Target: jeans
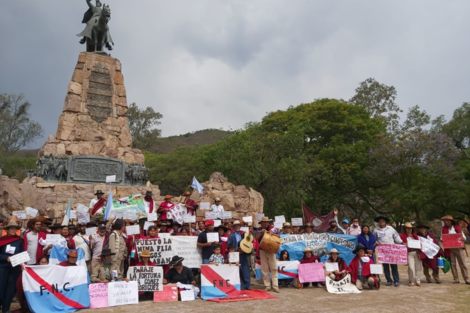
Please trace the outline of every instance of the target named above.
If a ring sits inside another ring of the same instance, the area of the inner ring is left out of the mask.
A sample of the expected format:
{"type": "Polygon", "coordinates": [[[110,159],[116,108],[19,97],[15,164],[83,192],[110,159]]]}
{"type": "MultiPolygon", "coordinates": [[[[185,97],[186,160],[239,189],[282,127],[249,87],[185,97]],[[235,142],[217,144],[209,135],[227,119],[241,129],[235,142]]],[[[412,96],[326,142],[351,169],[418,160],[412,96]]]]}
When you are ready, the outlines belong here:
{"type": "Polygon", "coordinates": [[[203,259],[202,262],[202,264],[206,265],[209,264],[209,259],[203,259]]]}
{"type": "Polygon", "coordinates": [[[250,289],[250,280],[251,282],[250,274],[250,270],[248,262],[248,259],[249,255],[242,253],[241,252],[239,257],[240,259],[239,266],[240,276],[241,288],[244,289],[250,289]]]}
{"type": "Polygon", "coordinates": [[[387,281],[388,282],[392,282],[392,280],[390,274],[390,266],[391,268],[393,277],[393,281],[396,283],[399,283],[399,275],[398,271],[397,264],[391,264],[383,263],[384,274],[387,281]]]}
{"type": "Polygon", "coordinates": [[[2,307],[3,313],[9,310],[13,298],[16,292],[16,286],[17,280],[21,273],[20,266],[14,268],[10,267],[0,267],[0,306],[2,307]]]}

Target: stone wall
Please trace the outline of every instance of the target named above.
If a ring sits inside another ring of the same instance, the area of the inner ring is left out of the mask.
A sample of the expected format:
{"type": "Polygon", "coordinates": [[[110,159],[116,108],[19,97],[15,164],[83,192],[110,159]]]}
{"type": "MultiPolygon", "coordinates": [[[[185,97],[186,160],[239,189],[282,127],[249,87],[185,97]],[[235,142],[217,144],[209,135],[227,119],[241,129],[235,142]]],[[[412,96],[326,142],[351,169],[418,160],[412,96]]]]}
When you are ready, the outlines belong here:
{"type": "Polygon", "coordinates": [[[66,157],[75,155],[104,156],[121,159],[128,163],[144,163],[145,159],[140,149],[132,149],[132,142],[127,115],[128,108],[124,80],[121,69],[121,64],[119,60],[111,57],[94,53],[81,52],[67,91],[62,114],[60,114],[56,135],[50,135],[38,154],[38,157],[52,154],[53,156],[66,157]]]}

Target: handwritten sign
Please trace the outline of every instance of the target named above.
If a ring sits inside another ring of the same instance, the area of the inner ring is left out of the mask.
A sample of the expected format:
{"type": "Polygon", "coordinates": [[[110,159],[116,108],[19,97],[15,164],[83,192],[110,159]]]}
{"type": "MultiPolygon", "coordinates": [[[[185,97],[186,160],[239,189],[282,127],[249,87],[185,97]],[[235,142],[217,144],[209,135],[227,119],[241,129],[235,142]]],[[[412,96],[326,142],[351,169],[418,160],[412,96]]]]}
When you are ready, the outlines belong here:
{"type": "Polygon", "coordinates": [[[108,284],[102,283],[95,283],[89,285],[90,305],[89,309],[90,308],[99,308],[108,307],[108,284]]]}
{"type": "Polygon", "coordinates": [[[62,240],[62,236],[58,234],[47,234],[46,237],[46,245],[51,245],[49,244],[56,245],[61,245],[62,240]]]}
{"type": "Polygon", "coordinates": [[[324,282],[325,280],[325,275],[323,267],[323,263],[319,262],[321,263],[315,263],[299,264],[298,268],[298,272],[299,280],[302,283],[313,282],[324,282]]]}
{"type": "Polygon", "coordinates": [[[76,219],[77,217],[77,211],[75,210],[71,210],[70,213],[70,219],[76,219]]]}
{"type": "Polygon", "coordinates": [[[408,238],[407,240],[407,244],[408,248],[417,249],[421,249],[421,244],[419,240],[415,240],[411,239],[408,238]]]}
{"type": "Polygon", "coordinates": [[[407,265],[407,248],[405,245],[391,244],[381,244],[377,246],[378,261],[381,263],[392,264],[407,265]]]}
{"type": "Polygon", "coordinates": [[[286,222],[285,216],[283,215],[279,216],[275,216],[275,222],[277,222],[282,223],[282,224],[286,222]]]}
{"type": "Polygon", "coordinates": [[[150,261],[157,265],[169,264],[172,257],[176,254],[173,250],[172,240],[177,237],[171,238],[146,239],[136,240],[137,251],[140,255],[144,249],[149,249],[151,256],[150,261]]]}
{"type": "Polygon", "coordinates": [[[185,205],[180,203],[171,208],[168,212],[174,221],[180,224],[183,224],[184,220],[184,216],[188,215],[187,214],[187,209],[185,205]]]}
{"type": "Polygon", "coordinates": [[[383,268],[381,264],[370,264],[370,268],[371,274],[375,274],[379,275],[383,274],[383,268]]]}
{"type": "Polygon", "coordinates": [[[88,213],[82,214],[83,213],[78,213],[77,218],[79,224],[86,224],[90,222],[90,215],[88,213]]]}
{"type": "Polygon", "coordinates": [[[10,258],[11,266],[14,267],[15,267],[20,264],[30,261],[29,253],[26,251],[20,253],[9,257],[10,258]]]}
{"type": "Polygon", "coordinates": [[[434,258],[434,257],[440,250],[440,246],[435,244],[432,239],[419,236],[420,241],[421,245],[421,251],[430,259],[434,258]]]}
{"type": "Polygon", "coordinates": [[[27,207],[26,210],[27,215],[32,218],[36,217],[36,216],[38,212],[38,210],[30,207],[27,207]]]}
{"type": "Polygon", "coordinates": [[[196,216],[192,215],[185,215],[183,219],[184,223],[195,223],[196,221],[196,216]]]}
{"type": "Polygon", "coordinates": [[[218,219],[214,220],[214,227],[216,227],[220,226],[222,221],[220,220],[216,220],[218,219]]]}
{"type": "Polygon", "coordinates": [[[97,227],[89,227],[91,228],[86,228],[86,234],[87,236],[96,234],[97,232],[97,227]]]}
{"type": "Polygon", "coordinates": [[[140,229],[139,225],[134,225],[130,226],[126,226],[126,234],[129,235],[136,235],[140,234],[140,229]]]}
{"type": "Polygon", "coordinates": [[[230,211],[224,211],[222,215],[222,218],[225,219],[231,219],[232,217],[232,212],[230,211]]]}
{"type": "Polygon", "coordinates": [[[154,226],[155,226],[154,222],[150,222],[146,221],[144,224],[144,230],[148,230],[149,227],[154,226]]]}
{"type": "Polygon", "coordinates": [[[249,233],[249,227],[241,227],[240,230],[241,231],[245,233],[249,233]]]}
{"type": "Polygon", "coordinates": [[[256,214],[255,217],[257,221],[259,221],[266,215],[263,213],[258,213],[260,214],[256,214]]]}
{"type": "Polygon", "coordinates": [[[349,273],[347,276],[342,279],[338,281],[333,280],[328,277],[326,277],[326,285],[328,293],[339,294],[357,293],[361,293],[362,292],[357,289],[357,287],[352,283],[351,278],[349,273]]]}
{"type": "Polygon", "coordinates": [[[456,233],[458,234],[443,234],[442,236],[442,240],[444,249],[460,248],[464,248],[465,246],[465,242],[461,233],[456,233]]]}
{"type": "Polygon", "coordinates": [[[200,210],[209,210],[210,208],[210,202],[201,202],[200,205],[200,210]]]}
{"type": "Polygon", "coordinates": [[[26,211],[13,211],[12,214],[14,216],[21,220],[25,220],[26,218],[26,211]]]}
{"type": "Polygon", "coordinates": [[[197,248],[197,236],[175,236],[171,238],[172,240],[173,252],[175,253],[170,256],[176,255],[175,254],[179,256],[184,258],[183,265],[189,268],[200,268],[202,261],[202,250],[197,248]]]}
{"type": "Polygon", "coordinates": [[[163,286],[163,291],[154,292],[154,302],[161,302],[174,301],[178,301],[178,289],[176,285],[165,285],[167,286],[163,286]]]}
{"type": "Polygon", "coordinates": [[[292,225],[293,226],[302,226],[303,224],[303,219],[301,218],[293,218],[291,219],[292,225]]]}
{"type": "Polygon", "coordinates": [[[276,222],[278,221],[274,222],[274,226],[273,224],[274,228],[281,230],[279,229],[283,229],[283,223],[281,222],[276,222]]]}
{"type": "Polygon", "coordinates": [[[130,266],[127,273],[127,278],[138,283],[138,291],[156,291],[163,292],[163,268],[160,266],[130,266]]]}
{"type": "Polygon", "coordinates": [[[215,232],[211,232],[213,233],[207,233],[207,242],[219,242],[219,234],[215,232]]]}
{"type": "Polygon", "coordinates": [[[252,216],[244,216],[243,219],[244,222],[247,223],[252,223],[253,221],[252,216]]]}
{"type": "Polygon", "coordinates": [[[116,181],[116,175],[110,175],[106,176],[106,183],[112,183],[116,181]]]}
{"type": "Polygon", "coordinates": [[[208,219],[216,219],[217,217],[217,213],[215,212],[205,212],[205,218],[208,219]]]}
{"type": "Polygon", "coordinates": [[[115,306],[133,304],[138,304],[138,283],[135,281],[131,281],[129,282],[112,282],[108,284],[108,306],[115,306]]]}
{"type": "Polygon", "coordinates": [[[150,223],[150,221],[155,221],[159,218],[157,218],[157,213],[153,212],[155,213],[150,213],[147,215],[147,219],[150,223]]]}
{"type": "Polygon", "coordinates": [[[78,204],[76,210],[78,212],[82,214],[84,214],[88,213],[89,209],[89,208],[81,204],[78,204]]]}
{"type": "Polygon", "coordinates": [[[230,252],[229,255],[229,263],[238,263],[239,261],[239,252],[230,252]]]}
{"type": "Polygon", "coordinates": [[[339,271],[339,267],[337,262],[327,262],[326,261],[325,266],[326,271],[330,272],[339,271]]]}
{"type": "Polygon", "coordinates": [[[194,291],[192,290],[185,290],[180,292],[181,300],[182,301],[191,301],[195,300],[194,293],[194,291]]]}

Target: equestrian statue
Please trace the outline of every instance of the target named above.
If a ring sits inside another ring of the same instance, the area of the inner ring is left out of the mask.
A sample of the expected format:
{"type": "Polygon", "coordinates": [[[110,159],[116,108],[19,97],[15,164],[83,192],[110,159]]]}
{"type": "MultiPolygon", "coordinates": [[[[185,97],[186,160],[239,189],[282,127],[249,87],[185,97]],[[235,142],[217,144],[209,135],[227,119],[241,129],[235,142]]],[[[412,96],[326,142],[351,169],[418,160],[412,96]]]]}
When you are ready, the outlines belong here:
{"type": "Polygon", "coordinates": [[[91,0],[86,0],[89,7],[83,18],[82,23],[86,23],[85,29],[80,34],[76,35],[83,38],[79,41],[81,45],[86,43],[86,52],[100,52],[104,51],[104,47],[111,51],[113,43],[109,30],[108,23],[111,17],[111,11],[108,5],[102,5],[101,0],[96,0],[96,5],[91,4],[91,0]]]}

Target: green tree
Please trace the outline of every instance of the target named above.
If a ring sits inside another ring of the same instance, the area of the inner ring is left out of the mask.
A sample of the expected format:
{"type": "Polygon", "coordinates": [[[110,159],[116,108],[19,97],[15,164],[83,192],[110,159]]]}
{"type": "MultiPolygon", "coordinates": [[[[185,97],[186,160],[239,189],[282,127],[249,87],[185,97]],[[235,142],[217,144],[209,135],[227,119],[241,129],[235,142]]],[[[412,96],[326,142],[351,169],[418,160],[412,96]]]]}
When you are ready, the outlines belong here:
{"type": "Polygon", "coordinates": [[[161,130],[156,128],[160,123],[160,119],[164,116],[161,113],[155,112],[153,108],[149,107],[140,110],[134,102],[129,105],[128,113],[127,113],[129,122],[130,130],[131,135],[133,139],[133,147],[140,149],[147,150],[151,149],[151,148],[154,143],[161,135],[161,130]]]}
{"type": "Polygon", "coordinates": [[[29,102],[24,100],[24,95],[4,94],[0,94],[0,157],[5,157],[11,155],[30,144],[42,136],[44,132],[42,126],[37,122],[30,120],[30,115],[29,110],[31,106],[29,102]]]}
{"type": "Polygon", "coordinates": [[[465,149],[469,147],[470,139],[470,103],[464,102],[461,107],[458,108],[454,111],[452,119],[448,123],[444,123],[441,128],[441,131],[449,136],[453,139],[456,146],[460,149],[465,149]]]}

